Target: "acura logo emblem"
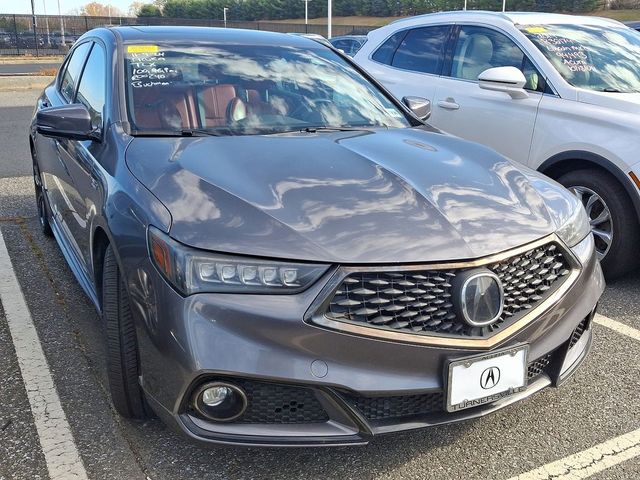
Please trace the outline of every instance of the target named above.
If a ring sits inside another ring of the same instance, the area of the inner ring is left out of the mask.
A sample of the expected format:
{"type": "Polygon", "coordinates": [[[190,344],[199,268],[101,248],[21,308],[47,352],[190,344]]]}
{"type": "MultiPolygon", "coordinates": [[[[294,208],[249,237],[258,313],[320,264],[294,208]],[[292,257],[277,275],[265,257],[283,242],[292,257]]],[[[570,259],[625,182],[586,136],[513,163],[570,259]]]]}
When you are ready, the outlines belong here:
{"type": "Polygon", "coordinates": [[[457,297],[456,310],[465,322],[472,326],[477,327],[489,325],[495,322],[501,317],[503,310],[504,295],[502,283],[497,275],[487,269],[478,269],[465,272],[456,276],[454,290],[457,297]]]}
{"type": "Polygon", "coordinates": [[[483,371],[480,377],[480,385],[482,389],[490,389],[494,387],[499,383],[500,379],[500,369],[497,367],[489,367],[483,371]]]}

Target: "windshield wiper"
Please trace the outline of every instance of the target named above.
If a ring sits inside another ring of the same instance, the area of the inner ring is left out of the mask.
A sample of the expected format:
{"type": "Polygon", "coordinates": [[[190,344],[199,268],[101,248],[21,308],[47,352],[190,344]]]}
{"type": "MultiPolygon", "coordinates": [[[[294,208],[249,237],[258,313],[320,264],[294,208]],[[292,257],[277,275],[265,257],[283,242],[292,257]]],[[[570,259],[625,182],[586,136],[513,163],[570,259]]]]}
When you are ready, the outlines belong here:
{"type": "Polygon", "coordinates": [[[361,131],[369,129],[375,126],[359,127],[350,127],[328,126],[312,126],[310,127],[306,127],[299,130],[300,132],[315,133],[321,131],[325,131],[329,132],[336,131],[342,131],[346,132],[355,131],[361,131]]]}
{"type": "Polygon", "coordinates": [[[180,132],[181,136],[226,136],[231,134],[229,130],[225,130],[224,133],[220,131],[194,128],[190,128],[188,129],[182,129],[180,132]]]}
{"type": "Polygon", "coordinates": [[[602,88],[602,92],[609,93],[638,93],[638,91],[637,90],[633,90],[623,91],[615,88],[609,87],[607,87],[603,89],[602,88]]]}
{"type": "Polygon", "coordinates": [[[204,129],[190,129],[172,130],[136,130],[131,133],[135,136],[162,137],[186,137],[209,136],[220,136],[231,135],[230,130],[225,130],[224,132],[204,129]]]}

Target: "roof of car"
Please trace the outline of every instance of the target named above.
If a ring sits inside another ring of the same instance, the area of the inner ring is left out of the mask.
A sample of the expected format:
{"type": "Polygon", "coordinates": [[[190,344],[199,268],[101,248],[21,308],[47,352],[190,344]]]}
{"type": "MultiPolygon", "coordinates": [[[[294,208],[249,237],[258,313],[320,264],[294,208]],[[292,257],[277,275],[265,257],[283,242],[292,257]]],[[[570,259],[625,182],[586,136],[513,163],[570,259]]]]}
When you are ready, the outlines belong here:
{"type": "Polygon", "coordinates": [[[115,33],[125,42],[156,42],[160,43],[167,42],[200,42],[224,44],[243,44],[273,46],[311,47],[319,43],[301,36],[262,31],[227,28],[179,26],[117,26],[108,28],[115,33]]]}
{"type": "Polygon", "coordinates": [[[421,19],[446,19],[452,21],[472,21],[477,20],[494,21],[498,19],[517,25],[563,24],[575,24],[600,26],[623,25],[615,20],[601,17],[572,15],[549,13],[525,12],[503,12],[472,10],[463,11],[441,12],[422,15],[396,20],[394,24],[407,22],[408,23],[414,23],[421,19]]]}

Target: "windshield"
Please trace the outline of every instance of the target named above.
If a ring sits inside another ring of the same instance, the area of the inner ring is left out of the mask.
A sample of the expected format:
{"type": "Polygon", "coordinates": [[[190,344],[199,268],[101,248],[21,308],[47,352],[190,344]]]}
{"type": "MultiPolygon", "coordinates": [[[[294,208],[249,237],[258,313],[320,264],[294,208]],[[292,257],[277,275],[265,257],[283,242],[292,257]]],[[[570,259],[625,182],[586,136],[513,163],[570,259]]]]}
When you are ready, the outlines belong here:
{"type": "Polygon", "coordinates": [[[134,133],[178,134],[185,131],[226,135],[263,134],[326,128],[408,127],[410,123],[401,110],[337,54],[322,46],[305,48],[232,44],[203,46],[147,45],[125,45],[125,53],[128,114],[134,133]]]}
{"type": "Polygon", "coordinates": [[[640,33],[623,26],[554,25],[526,26],[520,27],[521,31],[534,43],[551,62],[567,82],[576,87],[605,92],[640,92],[640,33]]]}

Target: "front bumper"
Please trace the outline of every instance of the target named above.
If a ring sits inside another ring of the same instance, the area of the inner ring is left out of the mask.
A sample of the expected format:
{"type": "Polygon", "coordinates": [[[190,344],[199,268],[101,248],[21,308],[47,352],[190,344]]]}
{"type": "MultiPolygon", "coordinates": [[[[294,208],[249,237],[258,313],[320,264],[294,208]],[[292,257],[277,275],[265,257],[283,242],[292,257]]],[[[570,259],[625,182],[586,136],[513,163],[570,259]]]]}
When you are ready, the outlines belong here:
{"type": "Polygon", "coordinates": [[[282,446],[366,444],[374,435],[460,421],[485,415],[522,399],[550,385],[557,386],[573,374],[588,352],[591,342],[591,319],[605,284],[594,251],[585,256],[583,251],[583,263],[579,275],[564,295],[523,328],[490,349],[450,348],[404,343],[325,329],[302,320],[328,279],[297,295],[257,295],[201,294],[182,298],[171,289],[149,264],[143,268],[152,285],[154,308],[134,303],[139,316],[138,329],[143,387],[154,410],[166,423],[195,440],[210,443],[282,446]],[[528,342],[529,383],[527,389],[489,404],[451,413],[444,409],[444,367],[447,361],[528,342]],[[223,379],[243,383],[251,393],[249,420],[224,423],[203,420],[190,409],[190,394],[206,379],[223,379]]]}

